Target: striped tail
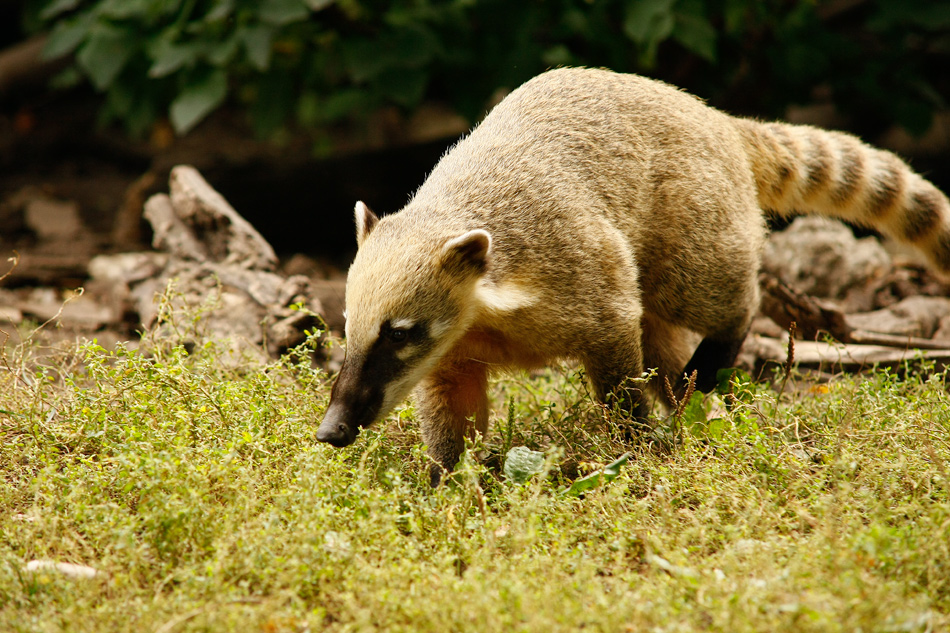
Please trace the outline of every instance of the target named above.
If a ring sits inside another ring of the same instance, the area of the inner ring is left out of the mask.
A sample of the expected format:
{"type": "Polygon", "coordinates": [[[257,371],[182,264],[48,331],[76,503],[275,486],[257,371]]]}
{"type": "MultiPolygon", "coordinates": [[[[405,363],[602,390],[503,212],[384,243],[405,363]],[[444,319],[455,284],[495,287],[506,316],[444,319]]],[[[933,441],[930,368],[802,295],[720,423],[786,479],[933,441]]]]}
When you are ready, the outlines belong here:
{"type": "Polygon", "coordinates": [[[922,252],[940,275],[950,279],[950,201],[939,189],[916,173],[895,154],[869,146],[852,135],[806,126],[738,120],[749,152],[760,204],[763,209],[783,216],[798,213],[818,214],[873,228],[922,252]]]}

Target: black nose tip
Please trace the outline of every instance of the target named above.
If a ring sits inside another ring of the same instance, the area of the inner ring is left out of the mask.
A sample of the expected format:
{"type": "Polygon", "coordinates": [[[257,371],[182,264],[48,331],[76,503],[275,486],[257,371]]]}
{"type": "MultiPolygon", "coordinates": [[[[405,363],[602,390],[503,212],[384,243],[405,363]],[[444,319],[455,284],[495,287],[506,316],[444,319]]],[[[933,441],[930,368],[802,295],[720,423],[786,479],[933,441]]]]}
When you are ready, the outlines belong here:
{"type": "Polygon", "coordinates": [[[342,447],[347,446],[355,440],[358,430],[346,423],[346,410],[331,404],[327,411],[323,420],[317,431],[316,439],[321,442],[328,443],[336,447],[342,447]]]}
{"type": "Polygon", "coordinates": [[[323,423],[319,428],[316,435],[316,439],[321,442],[328,443],[336,447],[343,447],[352,443],[355,438],[355,434],[351,434],[347,426],[342,423],[329,424],[323,423]]]}

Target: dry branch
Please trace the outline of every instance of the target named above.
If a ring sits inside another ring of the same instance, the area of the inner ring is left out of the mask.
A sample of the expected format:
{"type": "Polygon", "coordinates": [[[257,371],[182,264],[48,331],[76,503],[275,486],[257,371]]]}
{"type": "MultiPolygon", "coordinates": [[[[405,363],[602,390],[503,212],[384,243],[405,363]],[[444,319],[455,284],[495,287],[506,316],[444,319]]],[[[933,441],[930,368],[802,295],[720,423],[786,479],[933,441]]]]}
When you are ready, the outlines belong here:
{"type": "Polygon", "coordinates": [[[0,51],[0,97],[24,84],[33,84],[41,82],[56,69],[65,63],[61,60],[44,60],[42,53],[46,43],[46,35],[40,35],[14,45],[0,51]]]}
{"type": "Polygon", "coordinates": [[[826,334],[843,343],[882,346],[903,349],[945,350],[948,346],[946,342],[936,342],[930,339],[876,332],[856,328],[850,325],[844,312],[828,303],[807,295],[797,292],[770,274],[762,273],[760,277],[760,286],[762,290],[761,312],[787,330],[794,322],[803,339],[812,341],[826,334]]]}
{"type": "MultiPolygon", "coordinates": [[[[795,362],[801,368],[847,371],[856,371],[877,366],[898,366],[908,361],[919,359],[934,362],[939,370],[950,364],[950,349],[911,350],[879,345],[839,344],[810,341],[798,341],[795,347],[795,362]]],[[[784,364],[787,354],[786,344],[778,339],[761,336],[753,336],[746,343],[746,348],[752,351],[759,360],[784,364]]]]}

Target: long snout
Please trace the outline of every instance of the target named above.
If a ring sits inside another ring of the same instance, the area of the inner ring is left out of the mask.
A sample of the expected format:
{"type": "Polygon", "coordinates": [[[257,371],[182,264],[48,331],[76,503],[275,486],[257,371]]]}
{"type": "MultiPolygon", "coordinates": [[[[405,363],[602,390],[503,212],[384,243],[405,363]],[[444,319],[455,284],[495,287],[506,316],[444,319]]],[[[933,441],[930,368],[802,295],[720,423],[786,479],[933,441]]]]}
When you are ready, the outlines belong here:
{"type": "Polygon", "coordinates": [[[343,364],[331,391],[330,401],[316,435],[318,441],[328,443],[336,447],[344,447],[354,443],[361,429],[370,425],[379,417],[382,403],[384,383],[373,379],[373,374],[359,356],[353,357],[348,355],[343,364]]]}

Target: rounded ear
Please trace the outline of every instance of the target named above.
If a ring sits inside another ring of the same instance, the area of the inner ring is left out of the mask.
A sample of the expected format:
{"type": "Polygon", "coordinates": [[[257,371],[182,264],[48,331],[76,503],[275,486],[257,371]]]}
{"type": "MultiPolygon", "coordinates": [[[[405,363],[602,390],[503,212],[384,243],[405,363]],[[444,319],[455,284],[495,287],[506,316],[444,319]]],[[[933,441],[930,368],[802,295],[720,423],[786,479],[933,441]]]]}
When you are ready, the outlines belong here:
{"type": "Polygon", "coordinates": [[[361,201],[357,201],[354,208],[358,248],[360,247],[375,227],[379,220],[378,218],[366,204],[361,201]]]}
{"type": "Polygon", "coordinates": [[[487,231],[476,228],[446,242],[442,249],[443,261],[446,265],[460,265],[481,269],[485,267],[492,242],[491,236],[487,231]]]}

